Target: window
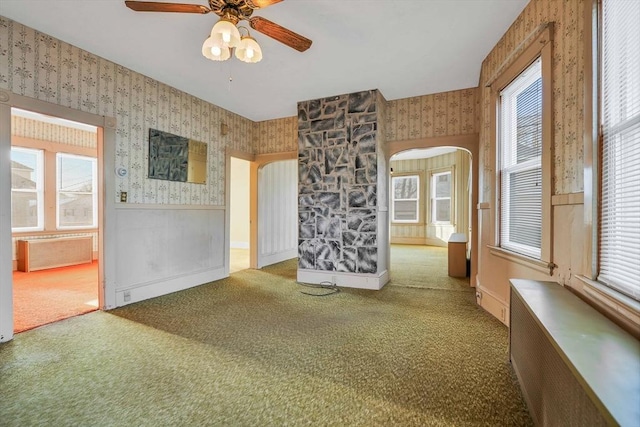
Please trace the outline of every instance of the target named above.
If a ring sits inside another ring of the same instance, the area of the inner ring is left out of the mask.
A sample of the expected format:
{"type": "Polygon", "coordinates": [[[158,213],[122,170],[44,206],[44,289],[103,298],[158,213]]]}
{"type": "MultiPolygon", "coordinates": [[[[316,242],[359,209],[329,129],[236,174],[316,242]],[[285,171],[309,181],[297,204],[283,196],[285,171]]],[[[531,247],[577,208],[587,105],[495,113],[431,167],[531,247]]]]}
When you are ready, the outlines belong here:
{"type": "Polygon", "coordinates": [[[419,221],[419,175],[408,175],[392,177],[392,194],[393,222],[416,223],[419,221]]]}
{"type": "Polygon", "coordinates": [[[42,230],[44,225],[43,190],[43,152],[40,150],[11,147],[11,183],[12,225],[12,232],[33,231],[42,230]]]}
{"type": "Polygon", "coordinates": [[[451,202],[452,186],[451,171],[431,174],[431,219],[432,223],[451,223],[451,202]]]}
{"type": "Polygon", "coordinates": [[[602,8],[601,105],[600,190],[599,267],[598,281],[640,301],[640,223],[640,25],[640,2],[634,1],[604,0],[602,8]]]}
{"type": "Polygon", "coordinates": [[[500,170],[500,247],[537,259],[541,259],[542,233],[542,115],[542,79],[541,60],[540,57],[500,92],[499,130],[500,170]]]}
{"type": "Polygon", "coordinates": [[[57,153],[57,228],[92,228],[97,226],[97,162],[95,158],[86,157],[61,153],[57,153]]]}

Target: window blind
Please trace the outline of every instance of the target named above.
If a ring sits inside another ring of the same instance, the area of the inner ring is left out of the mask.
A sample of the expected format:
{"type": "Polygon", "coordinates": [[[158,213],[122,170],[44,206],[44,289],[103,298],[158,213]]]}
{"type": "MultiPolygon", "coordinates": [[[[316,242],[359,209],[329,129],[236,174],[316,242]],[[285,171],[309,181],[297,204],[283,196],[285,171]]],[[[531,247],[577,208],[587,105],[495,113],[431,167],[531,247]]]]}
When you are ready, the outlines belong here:
{"type": "Polygon", "coordinates": [[[599,272],[598,280],[640,301],[640,14],[640,3],[636,0],[604,0],[602,12],[602,84],[601,127],[602,131],[601,168],[599,272]]]}
{"type": "Polygon", "coordinates": [[[541,255],[542,223],[542,90],[541,62],[539,58],[524,71],[511,83],[500,92],[500,146],[501,156],[500,241],[501,247],[539,259],[541,255]]]}

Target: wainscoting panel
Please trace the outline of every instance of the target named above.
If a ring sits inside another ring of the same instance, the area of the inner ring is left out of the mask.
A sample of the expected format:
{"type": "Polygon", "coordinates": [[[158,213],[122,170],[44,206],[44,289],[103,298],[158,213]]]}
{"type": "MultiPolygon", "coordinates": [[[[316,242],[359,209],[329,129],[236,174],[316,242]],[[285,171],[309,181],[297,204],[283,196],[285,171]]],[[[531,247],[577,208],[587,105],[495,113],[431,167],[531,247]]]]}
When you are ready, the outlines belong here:
{"type": "Polygon", "coordinates": [[[116,292],[117,306],[195,286],[224,277],[224,249],[225,215],[224,209],[211,207],[163,205],[130,205],[125,208],[116,208],[117,213],[116,272],[116,292]]]}
{"type": "Polygon", "coordinates": [[[297,160],[285,160],[267,164],[258,171],[258,268],[296,257],[297,253],[297,220],[297,189],[297,160]]]}

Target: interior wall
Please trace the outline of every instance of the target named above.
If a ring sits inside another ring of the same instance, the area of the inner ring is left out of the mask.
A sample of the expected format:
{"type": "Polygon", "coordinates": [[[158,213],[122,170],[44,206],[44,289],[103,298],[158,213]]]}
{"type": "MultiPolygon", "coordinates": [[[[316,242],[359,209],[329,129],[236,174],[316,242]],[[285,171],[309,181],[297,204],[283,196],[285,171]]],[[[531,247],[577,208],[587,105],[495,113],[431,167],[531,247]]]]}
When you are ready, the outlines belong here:
{"type": "MultiPolygon", "coordinates": [[[[0,87],[14,93],[95,114],[117,118],[116,147],[106,147],[116,152],[116,166],[127,168],[128,174],[124,177],[115,177],[117,191],[128,191],[128,203],[165,204],[224,205],[224,164],[226,147],[252,153],[252,121],[133,71],[6,18],[0,18],[0,51],[5,52],[10,61],[0,61],[0,74],[7,78],[0,80],[0,87]],[[150,127],[208,143],[208,160],[207,181],[205,185],[147,179],[148,133],[150,127]],[[228,126],[228,133],[222,135],[220,129],[222,122],[228,126]]],[[[119,203],[119,193],[110,196],[119,203]]]]}
{"type": "Polygon", "coordinates": [[[199,206],[206,211],[225,210],[225,150],[229,148],[252,153],[253,122],[221,108],[11,20],[0,17],[0,51],[7,60],[0,60],[0,90],[79,111],[107,117],[115,117],[115,142],[104,147],[106,157],[114,158],[105,170],[106,187],[112,189],[106,196],[115,206],[115,217],[105,219],[116,228],[104,240],[113,239],[111,247],[106,248],[109,271],[105,271],[105,295],[108,308],[152,295],[159,295],[225,277],[224,269],[218,267],[226,262],[224,255],[225,239],[216,235],[211,245],[197,245],[203,251],[187,252],[193,258],[183,263],[166,258],[154,258],[161,254],[140,247],[140,243],[156,244],[165,248],[173,242],[198,242],[219,232],[226,234],[225,221],[215,225],[216,230],[203,234],[201,230],[184,225],[184,221],[201,224],[199,206]],[[205,185],[147,179],[148,137],[150,127],[207,143],[208,151],[207,179],[205,185]],[[121,218],[127,218],[134,211],[143,216],[157,217],[167,231],[157,236],[158,228],[142,227],[142,233],[124,233],[128,226],[121,218]],[[132,258],[147,271],[153,266],[161,267],[159,259],[169,263],[143,282],[126,281],[115,272],[128,271],[132,258]],[[128,192],[127,203],[119,203],[120,191],[128,192]],[[128,173],[121,178],[113,172],[120,166],[128,173]],[[167,215],[166,206],[182,212],[178,215],[167,215]],[[228,132],[222,135],[221,124],[228,126],[228,132]]]}
{"type": "Polygon", "coordinates": [[[589,2],[574,0],[563,1],[531,0],[509,29],[482,63],[480,82],[481,93],[480,160],[481,164],[480,177],[480,270],[478,276],[480,304],[502,321],[508,324],[509,292],[509,279],[513,277],[553,281],[570,286],[578,286],[576,276],[582,273],[583,240],[581,236],[583,228],[583,147],[584,121],[583,114],[585,94],[584,75],[585,65],[583,37],[585,29],[585,7],[589,2]],[[495,198],[495,171],[496,159],[492,157],[496,147],[490,137],[491,117],[490,89],[486,85],[516,59],[540,26],[548,22],[554,22],[553,57],[553,137],[554,141],[552,214],[553,240],[553,261],[558,267],[551,277],[547,268],[535,268],[527,264],[504,258],[487,246],[494,244],[493,224],[496,220],[496,207],[491,203],[495,198]]]}
{"type": "MultiPolygon", "coordinates": [[[[479,108],[480,92],[479,88],[468,88],[458,90],[387,101],[383,97],[380,103],[384,110],[380,115],[379,126],[379,132],[387,142],[408,140],[472,134],[478,132],[480,124],[478,112],[479,108]]],[[[298,118],[294,116],[254,123],[253,141],[254,153],[263,154],[298,150],[297,136],[298,128],[298,118]]]]}
{"type": "Polygon", "coordinates": [[[468,88],[458,90],[388,101],[385,118],[385,138],[387,142],[395,141],[454,136],[477,133],[479,129],[479,124],[477,112],[479,105],[479,88],[468,88]]]}
{"type": "Polygon", "coordinates": [[[298,217],[298,193],[297,160],[283,160],[266,164],[258,170],[258,254],[257,267],[259,268],[296,257],[298,245],[298,229],[297,225],[298,217]]]}
{"type": "Polygon", "coordinates": [[[420,208],[420,223],[391,223],[391,243],[417,244],[439,246],[446,247],[452,233],[469,233],[469,190],[468,186],[469,176],[470,155],[465,150],[458,150],[454,152],[428,158],[407,160],[399,160],[391,161],[390,165],[395,175],[407,173],[418,173],[421,181],[420,208]],[[430,177],[432,173],[445,171],[450,169],[452,173],[452,219],[451,224],[434,224],[431,220],[431,192],[430,177]]]}
{"type": "Polygon", "coordinates": [[[289,117],[263,121],[254,123],[253,128],[253,152],[258,155],[296,151],[298,150],[298,141],[297,137],[298,131],[298,117],[289,117]]]}
{"type": "Polygon", "coordinates": [[[231,215],[230,222],[230,247],[237,248],[248,249],[250,240],[250,204],[250,195],[249,191],[250,185],[249,181],[250,169],[250,164],[247,160],[231,157],[230,186],[230,211],[231,215]]]}
{"type": "Polygon", "coordinates": [[[207,206],[166,205],[162,207],[150,207],[139,203],[117,207],[116,212],[116,258],[117,268],[115,272],[116,296],[116,305],[120,306],[188,288],[224,277],[224,247],[220,242],[224,242],[225,226],[225,214],[222,208],[207,206]]]}
{"type": "Polygon", "coordinates": [[[327,280],[345,286],[366,287],[371,286],[378,289],[387,282],[386,257],[379,258],[379,233],[388,234],[386,225],[383,232],[379,227],[378,192],[380,182],[387,184],[388,170],[384,153],[380,152],[384,140],[378,138],[378,104],[382,98],[376,90],[371,90],[298,103],[299,201],[299,258],[298,281],[317,283],[327,280]],[[361,279],[367,284],[357,285],[357,275],[372,275],[361,279]],[[351,280],[344,279],[341,273],[352,273],[351,280]]]}

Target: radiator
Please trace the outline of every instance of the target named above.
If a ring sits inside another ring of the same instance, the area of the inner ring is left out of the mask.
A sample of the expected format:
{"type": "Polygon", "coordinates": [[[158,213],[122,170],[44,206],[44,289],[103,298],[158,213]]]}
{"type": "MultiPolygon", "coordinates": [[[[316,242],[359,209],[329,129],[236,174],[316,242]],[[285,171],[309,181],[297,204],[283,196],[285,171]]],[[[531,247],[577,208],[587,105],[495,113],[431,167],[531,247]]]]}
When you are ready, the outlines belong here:
{"type": "Polygon", "coordinates": [[[93,249],[92,236],[83,236],[79,237],[67,237],[40,239],[17,240],[18,248],[17,258],[18,264],[18,270],[25,272],[92,262],[93,249]]]}
{"type": "Polygon", "coordinates": [[[512,279],[510,305],[510,358],[531,414],[537,426],[575,426],[636,425],[640,420],[640,408],[637,404],[640,399],[640,347],[633,337],[615,325],[571,292],[556,283],[512,279]]]}

